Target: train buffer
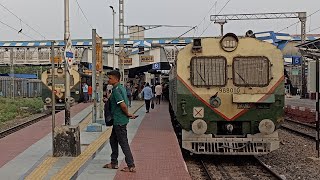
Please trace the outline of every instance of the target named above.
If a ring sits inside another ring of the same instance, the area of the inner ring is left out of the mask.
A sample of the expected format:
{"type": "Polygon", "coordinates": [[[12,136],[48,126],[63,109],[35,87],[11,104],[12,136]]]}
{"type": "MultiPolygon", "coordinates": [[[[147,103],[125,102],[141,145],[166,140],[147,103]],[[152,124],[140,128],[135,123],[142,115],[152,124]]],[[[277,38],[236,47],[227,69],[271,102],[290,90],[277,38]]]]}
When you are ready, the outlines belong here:
{"type": "MultiPolygon", "coordinates": [[[[148,114],[145,113],[144,102],[140,101],[134,101],[130,111],[140,116],[136,119],[131,121],[128,125],[128,138],[135,162],[137,173],[126,173],[119,170],[126,166],[120,146],[119,166],[118,170],[105,169],[101,167],[110,161],[111,149],[109,143],[109,138],[111,134],[112,128],[103,126],[103,132],[85,132],[85,127],[91,122],[92,114],[91,116],[92,105],[88,103],[86,104],[78,104],[71,109],[72,119],[72,123],[79,123],[81,148],[81,154],[77,157],[52,157],[51,122],[51,117],[11,135],[1,139],[0,145],[2,152],[0,156],[0,169],[1,179],[104,179],[174,179],[178,177],[182,179],[191,179],[185,164],[174,132],[172,127],[168,110],[168,103],[165,102],[160,105],[156,105],[155,109],[151,110],[148,114]],[[47,127],[47,131],[41,134],[35,130],[46,129],[47,127]]],[[[60,112],[55,117],[62,119],[65,112],[60,112]]]]}

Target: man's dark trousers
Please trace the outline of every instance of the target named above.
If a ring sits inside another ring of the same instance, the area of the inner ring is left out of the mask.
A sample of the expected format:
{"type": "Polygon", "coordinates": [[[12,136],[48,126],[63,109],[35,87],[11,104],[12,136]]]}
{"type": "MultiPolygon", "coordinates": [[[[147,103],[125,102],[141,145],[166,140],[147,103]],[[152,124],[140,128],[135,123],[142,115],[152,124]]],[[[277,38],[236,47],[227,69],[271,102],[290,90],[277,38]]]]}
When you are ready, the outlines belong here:
{"type": "Polygon", "coordinates": [[[118,144],[120,145],[123,152],[125,156],[125,160],[129,168],[134,166],[134,162],[133,157],[131,152],[130,147],[128,143],[127,132],[127,125],[113,125],[112,133],[110,137],[110,143],[112,151],[111,158],[111,163],[117,165],[118,163],[118,159],[119,151],[118,144]]]}
{"type": "Polygon", "coordinates": [[[151,100],[145,100],[146,108],[146,109],[148,112],[150,108],[150,104],[151,100]]]}

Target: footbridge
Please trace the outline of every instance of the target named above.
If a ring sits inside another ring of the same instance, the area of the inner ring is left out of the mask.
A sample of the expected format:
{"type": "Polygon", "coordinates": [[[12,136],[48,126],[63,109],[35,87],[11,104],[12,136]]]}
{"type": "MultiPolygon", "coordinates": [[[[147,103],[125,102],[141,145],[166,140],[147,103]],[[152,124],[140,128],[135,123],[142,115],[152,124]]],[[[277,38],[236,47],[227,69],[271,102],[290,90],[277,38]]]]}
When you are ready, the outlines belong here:
{"type": "MultiPolygon", "coordinates": [[[[50,65],[51,54],[50,51],[51,41],[6,41],[4,42],[0,42],[0,65],[4,66],[7,65],[50,65]]],[[[192,38],[181,38],[177,39],[171,38],[147,38],[143,40],[129,40],[129,39],[121,41],[121,44],[124,44],[125,52],[128,57],[137,55],[142,47],[143,53],[147,56],[156,55],[154,62],[149,62],[150,65],[155,62],[159,62],[163,59],[162,61],[173,61],[178,50],[179,49],[192,42],[192,38]],[[156,44],[158,48],[153,47],[156,44]]],[[[91,53],[92,41],[91,39],[83,39],[81,40],[73,40],[72,43],[75,50],[75,62],[86,62],[91,63],[92,61],[91,53]]],[[[116,47],[115,51],[118,55],[119,47],[119,41],[112,42],[114,41],[111,39],[104,39],[102,44],[104,52],[103,56],[104,66],[108,66],[111,67],[112,63],[112,49],[114,42],[116,47]]],[[[55,58],[62,59],[63,57],[65,44],[64,41],[55,41],[55,58]]],[[[134,67],[139,66],[139,64],[133,62],[130,66],[134,67]]],[[[129,68],[130,64],[126,67],[129,68]]]]}

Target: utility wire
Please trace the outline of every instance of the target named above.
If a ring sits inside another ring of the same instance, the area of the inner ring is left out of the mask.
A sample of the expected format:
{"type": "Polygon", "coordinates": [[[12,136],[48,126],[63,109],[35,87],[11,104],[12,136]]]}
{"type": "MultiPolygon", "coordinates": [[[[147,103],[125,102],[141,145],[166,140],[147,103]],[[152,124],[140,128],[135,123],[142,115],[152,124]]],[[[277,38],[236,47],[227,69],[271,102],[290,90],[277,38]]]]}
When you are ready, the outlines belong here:
{"type": "Polygon", "coordinates": [[[203,22],[204,22],[206,18],[210,13],[214,7],[216,7],[218,0],[216,0],[212,7],[210,9],[204,17],[197,26],[198,28],[202,23],[203,22]]]}
{"type": "MultiPolygon", "coordinates": [[[[188,27],[189,28],[193,28],[190,26],[183,26],[167,25],[138,25],[141,26],[153,26],[155,27],[146,28],[135,32],[127,33],[124,35],[128,35],[140,32],[142,32],[150,30],[161,27],[171,27],[169,28],[173,27],[182,28],[188,27]]],[[[131,26],[127,25],[124,27],[128,27],[127,28],[131,26]]]]}
{"type": "Polygon", "coordinates": [[[312,32],[316,30],[320,29],[320,26],[318,27],[308,31],[307,33],[312,32]]]}
{"type": "Polygon", "coordinates": [[[22,31],[15,28],[1,21],[0,22],[0,23],[16,31],[17,32],[18,32],[24,35],[27,37],[28,37],[33,40],[36,40],[34,38],[24,33],[22,31]],[[21,31],[21,32],[20,32],[20,31],[21,31]]]}
{"type": "Polygon", "coordinates": [[[46,37],[40,33],[40,32],[36,30],[27,23],[25,22],[19,17],[6,7],[2,4],[0,2],[0,6],[1,6],[13,15],[19,20],[20,20],[20,25],[22,30],[22,28],[21,21],[23,23],[31,29],[38,34],[44,39],[46,39],[46,37]]]}
{"type": "Polygon", "coordinates": [[[94,29],[92,25],[90,23],[87,17],[81,7],[78,1],[79,0],[76,0],[76,2],[78,6],[81,11],[87,22],[90,26],[93,30],[94,29]]]}
{"type": "Polygon", "coordinates": [[[197,27],[195,26],[193,27],[179,36],[176,38],[172,40],[168,43],[165,44],[170,44],[174,41],[178,39],[191,31],[197,27]]]}
{"type": "MultiPolygon", "coordinates": [[[[296,22],[276,32],[278,33],[293,26],[301,22],[299,21],[296,22]]],[[[319,12],[320,12],[320,9],[318,9],[318,10],[307,16],[307,18],[310,17],[315,14],[319,12]]]]}
{"type": "MultiPolygon", "coordinates": [[[[201,34],[199,37],[203,35],[210,26],[214,21],[211,21],[210,23],[206,28],[201,34]]],[[[228,0],[221,10],[219,12],[217,15],[219,15],[228,4],[231,0],[228,0]]]]}

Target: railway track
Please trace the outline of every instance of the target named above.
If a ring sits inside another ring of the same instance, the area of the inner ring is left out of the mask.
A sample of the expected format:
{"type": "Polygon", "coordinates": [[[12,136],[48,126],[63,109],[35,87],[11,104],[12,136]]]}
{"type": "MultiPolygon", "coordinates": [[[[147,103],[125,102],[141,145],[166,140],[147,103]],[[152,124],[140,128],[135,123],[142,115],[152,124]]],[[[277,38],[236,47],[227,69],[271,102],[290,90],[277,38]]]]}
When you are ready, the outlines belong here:
{"type": "Polygon", "coordinates": [[[200,162],[202,166],[205,173],[207,179],[208,178],[210,180],[214,180],[214,179],[211,174],[207,166],[202,159],[201,161],[200,159],[200,162]]]}
{"type": "Polygon", "coordinates": [[[272,170],[266,165],[257,157],[253,156],[211,156],[208,158],[207,156],[206,158],[200,157],[198,161],[194,161],[198,168],[190,168],[190,165],[188,165],[189,171],[193,179],[219,180],[228,179],[246,179],[267,180],[271,179],[278,180],[282,180],[282,177],[276,173],[272,170]]]}
{"type": "Polygon", "coordinates": [[[286,118],[284,123],[281,126],[281,128],[291,132],[293,132],[302,136],[315,140],[316,136],[316,127],[313,125],[300,122],[286,118]]]}
{"type": "Polygon", "coordinates": [[[20,130],[26,127],[36,123],[49,116],[51,116],[51,114],[42,114],[38,116],[31,120],[29,120],[20,124],[14,126],[5,130],[0,132],[0,139],[1,139],[20,130]]]}

